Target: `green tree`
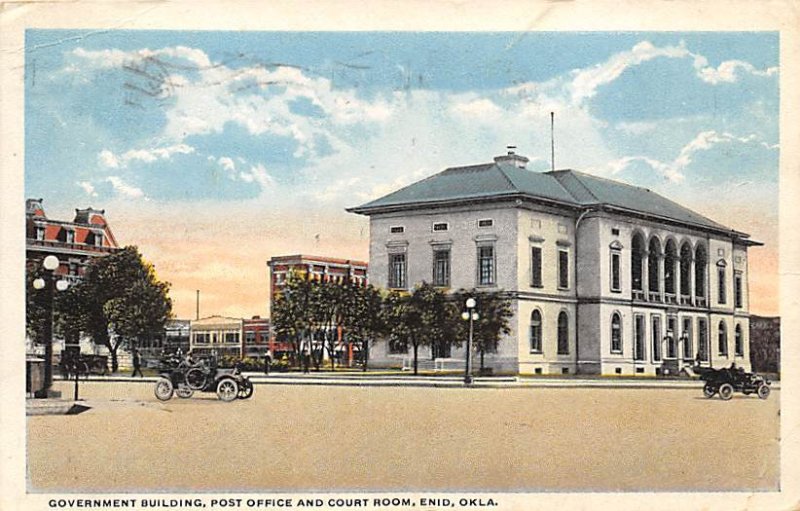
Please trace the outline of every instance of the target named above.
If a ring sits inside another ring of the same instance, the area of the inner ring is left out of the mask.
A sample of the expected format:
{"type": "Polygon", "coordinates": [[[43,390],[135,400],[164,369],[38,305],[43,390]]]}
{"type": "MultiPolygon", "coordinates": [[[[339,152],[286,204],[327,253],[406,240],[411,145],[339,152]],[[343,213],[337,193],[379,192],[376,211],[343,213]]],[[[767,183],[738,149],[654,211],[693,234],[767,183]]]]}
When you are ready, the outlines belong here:
{"type": "Polygon", "coordinates": [[[456,312],[454,304],[447,300],[443,292],[428,283],[424,282],[409,295],[393,292],[386,299],[385,315],[390,341],[399,342],[413,347],[413,356],[414,374],[418,374],[418,352],[420,346],[444,345],[452,342],[455,337],[456,324],[454,320],[456,312]]]}
{"type": "Polygon", "coordinates": [[[370,343],[386,332],[383,312],[383,297],[378,289],[370,285],[364,287],[353,284],[347,284],[341,311],[342,315],[340,319],[343,333],[346,343],[356,343],[360,344],[363,361],[362,370],[367,371],[370,343]]]}
{"type": "Polygon", "coordinates": [[[511,334],[510,320],[513,316],[510,300],[501,292],[480,291],[473,289],[469,291],[462,289],[453,294],[454,303],[457,305],[458,315],[456,336],[460,343],[468,340],[469,330],[469,322],[459,318],[460,314],[467,299],[471,297],[477,301],[474,311],[478,313],[479,319],[473,323],[473,348],[480,353],[480,369],[484,370],[484,354],[497,352],[498,345],[502,336],[511,334]]]}
{"type": "Polygon", "coordinates": [[[311,318],[309,311],[312,296],[312,283],[300,273],[293,271],[288,274],[285,285],[276,295],[271,314],[273,327],[279,339],[292,345],[294,354],[301,354],[308,345],[308,337],[311,331],[311,318]]]}
{"type": "Polygon", "coordinates": [[[76,291],[83,306],[83,326],[96,344],[106,347],[111,355],[112,371],[118,371],[117,351],[122,344],[130,346],[147,336],[163,331],[164,324],[171,316],[172,302],[168,295],[169,283],[158,281],[153,265],[144,260],[135,246],[130,246],[105,257],[93,259],[87,268],[83,281],[78,284],[76,291]]]}

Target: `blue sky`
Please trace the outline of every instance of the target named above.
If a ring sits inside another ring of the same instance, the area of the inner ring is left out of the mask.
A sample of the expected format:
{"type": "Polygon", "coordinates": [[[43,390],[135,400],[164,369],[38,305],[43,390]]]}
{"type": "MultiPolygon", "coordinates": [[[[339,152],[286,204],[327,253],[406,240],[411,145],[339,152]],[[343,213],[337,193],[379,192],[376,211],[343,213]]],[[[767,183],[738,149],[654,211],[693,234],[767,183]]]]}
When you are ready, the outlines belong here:
{"type": "MultiPolygon", "coordinates": [[[[573,168],[651,188],[735,228],[777,245],[779,35],[775,33],[603,33],[553,32],[456,33],[113,31],[31,30],[26,37],[26,145],[25,188],[27,196],[44,197],[49,210],[57,214],[90,204],[115,210],[128,243],[146,245],[163,263],[171,280],[193,286],[158,241],[129,226],[168,213],[188,233],[202,217],[218,220],[220,214],[250,215],[252,222],[273,225],[275,237],[298,236],[298,230],[282,233],[275,211],[303,217],[302,235],[318,244],[320,227],[307,223],[318,216],[343,228],[354,256],[366,257],[363,229],[343,211],[449,166],[489,161],[511,143],[532,160],[532,169],[549,168],[549,111],[556,113],[556,166],[573,168]]],[[[261,262],[279,247],[266,243],[253,246],[261,262]]],[[[248,308],[243,298],[229,297],[229,312],[248,308]]],[[[235,280],[232,268],[219,273],[235,280]]],[[[199,242],[187,234],[183,241],[199,242]]]]}

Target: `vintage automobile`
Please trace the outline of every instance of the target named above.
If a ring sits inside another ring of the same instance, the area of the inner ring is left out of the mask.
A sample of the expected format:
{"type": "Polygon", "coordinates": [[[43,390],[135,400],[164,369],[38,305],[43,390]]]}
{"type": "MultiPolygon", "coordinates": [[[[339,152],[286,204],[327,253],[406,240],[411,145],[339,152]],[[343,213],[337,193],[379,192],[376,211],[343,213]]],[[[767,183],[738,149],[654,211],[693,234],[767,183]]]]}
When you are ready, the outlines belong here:
{"type": "Polygon", "coordinates": [[[710,398],[717,394],[723,400],[731,400],[734,391],[747,395],[754,393],[761,399],[768,399],[771,390],[770,387],[771,383],[768,379],[755,373],[747,373],[742,368],[730,367],[731,368],[713,369],[706,369],[700,375],[700,379],[706,382],[703,388],[703,393],[705,397],[710,398]]]}
{"type": "Polygon", "coordinates": [[[220,400],[230,402],[237,398],[246,399],[253,395],[253,385],[247,377],[242,374],[240,364],[233,368],[218,368],[214,360],[202,360],[196,363],[186,359],[175,364],[173,359],[168,365],[162,369],[160,378],[157,380],[154,391],[155,395],[159,400],[168,401],[174,394],[181,398],[191,398],[195,391],[208,392],[215,392],[220,400]]]}
{"type": "Polygon", "coordinates": [[[104,376],[109,373],[108,366],[108,357],[106,356],[85,354],[71,350],[62,352],[59,366],[63,377],[68,380],[77,375],[87,377],[91,374],[104,376]]]}

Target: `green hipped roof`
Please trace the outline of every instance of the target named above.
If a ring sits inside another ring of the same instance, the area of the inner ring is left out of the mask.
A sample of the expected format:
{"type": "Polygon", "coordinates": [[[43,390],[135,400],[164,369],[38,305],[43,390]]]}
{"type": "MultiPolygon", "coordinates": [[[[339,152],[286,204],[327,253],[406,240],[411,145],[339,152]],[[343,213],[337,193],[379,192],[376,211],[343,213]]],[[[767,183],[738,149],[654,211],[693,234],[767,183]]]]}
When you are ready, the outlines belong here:
{"type": "Polygon", "coordinates": [[[523,169],[504,162],[496,162],[470,166],[450,168],[377,199],[357,207],[347,208],[350,212],[369,214],[412,207],[484,199],[497,199],[505,197],[524,197],[580,209],[593,206],[611,208],[634,214],[639,214],[747,237],[744,233],[739,233],[647,189],[570,170],[539,172],[523,169]]]}

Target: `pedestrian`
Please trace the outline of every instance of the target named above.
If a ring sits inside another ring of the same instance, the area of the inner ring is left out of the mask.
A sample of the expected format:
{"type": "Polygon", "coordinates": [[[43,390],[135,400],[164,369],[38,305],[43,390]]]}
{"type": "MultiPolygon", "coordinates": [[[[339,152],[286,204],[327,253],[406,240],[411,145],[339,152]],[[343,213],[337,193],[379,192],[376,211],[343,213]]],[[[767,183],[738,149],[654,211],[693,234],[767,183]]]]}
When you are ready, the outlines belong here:
{"type": "Polygon", "coordinates": [[[307,349],[303,351],[302,358],[303,373],[306,374],[310,372],[310,355],[307,349]]]}
{"type": "Polygon", "coordinates": [[[269,375],[272,357],[271,351],[269,349],[265,352],[264,361],[264,371],[266,375],[269,375]]]}
{"type": "Polygon", "coordinates": [[[143,378],[143,374],[141,370],[141,360],[140,355],[138,349],[134,349],[133,354],[133,370],[132,377],[135,377],[138,371],[139,376],[143,378]]]}

